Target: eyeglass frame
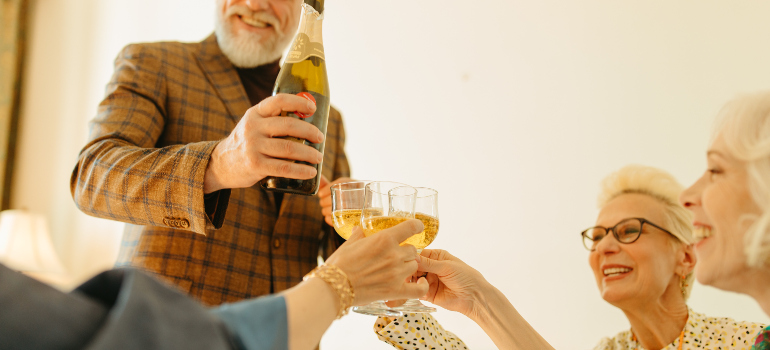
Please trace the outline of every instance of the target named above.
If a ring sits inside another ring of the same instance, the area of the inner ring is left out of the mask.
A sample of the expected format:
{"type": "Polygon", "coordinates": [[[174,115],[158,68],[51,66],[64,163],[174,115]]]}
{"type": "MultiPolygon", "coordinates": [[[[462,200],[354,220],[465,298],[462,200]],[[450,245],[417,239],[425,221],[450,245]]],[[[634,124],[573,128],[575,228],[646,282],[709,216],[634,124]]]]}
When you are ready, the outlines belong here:
{"type": "Polygon", "coordinates": [[[594,241],[590,238],[586,236],[586,232],[593,229],[600,228],[605,230],[605,235],[601,238],[604,239],[607,235],[607,233],[612,232],[612,234],[615,238],[617,242],[624,244],[631,244],[637,241],[641,235],[643,231],[644,224],[648,224],[676,238],[676,236],[669,231],[661,227],[646,219],[642,218],[635,217],[633,218],[627,218],[622,220],[612,227],[608,228],[601,226],[596,226],[590,227],[586,229],[581,232],[582,242],[585,248],[590,251],[595,251],[596,247],[592,249],[586,246],[586,239],[591,240],[597,244],[602,240],[594,241]],[[629,242],[625,242],[621,241],[615,229],[621,224],[622,224],[630,220],[638,220],[640,223],[639,233],[637,235],[633,240],[629,242]]]}

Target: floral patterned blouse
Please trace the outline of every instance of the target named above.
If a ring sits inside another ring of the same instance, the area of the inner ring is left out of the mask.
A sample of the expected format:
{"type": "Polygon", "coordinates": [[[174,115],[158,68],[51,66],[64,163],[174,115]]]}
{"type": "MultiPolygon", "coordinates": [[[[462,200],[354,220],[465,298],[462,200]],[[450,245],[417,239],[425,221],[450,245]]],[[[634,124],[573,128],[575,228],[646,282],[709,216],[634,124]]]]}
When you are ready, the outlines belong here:
{"type": "MultiPolygon", "coordinates": [[[[713,349],[754,350],[767,348],[768,340],[764,341],[765,345],[755,345],[755,338],[759,343],[760,332],[765,325],[749,322],[737,322],[732,319],[724,317],[708,317],[689,309],[689,317],[684,329],[683,344],[682,349],[713,349]]],[[[625,330],[612,337],[602,339],[594,350],[618,350],[645,349],[635,339],[630,330],[625,330]]],[[[671,343],[661,350],[675,350],[679,348],[679,336],[671,343]]]]}
{"type": "MultiPolygon", "coordinates": [[[[719,350],[723,349],[742,350],[770,350],[770,326],[763,329],[764,325],[750,322],[737,322],[732,319],[723,317],[709,317],[695,312],[690,309],[687,323],[684,330],[683,344],[682,349],[712,349],[719,350]]],[[[374,326],[374,330],[377,334],[379,339],[400,350],[430,349],[435,350],[467,350],[468,348],[460,338],[445,329],[429,314],[409,314],[405,316],[394,318],[382,317],[378,318],[374,326]]],[[[619,333],[615,336],[602,339],[594,350],[618,350],[645,349],[635,341],[631,331],[627,330],[619,333]]],[[[679,336],[674,341],[661,350],[676,350],[679,346],[679,336]]]]}

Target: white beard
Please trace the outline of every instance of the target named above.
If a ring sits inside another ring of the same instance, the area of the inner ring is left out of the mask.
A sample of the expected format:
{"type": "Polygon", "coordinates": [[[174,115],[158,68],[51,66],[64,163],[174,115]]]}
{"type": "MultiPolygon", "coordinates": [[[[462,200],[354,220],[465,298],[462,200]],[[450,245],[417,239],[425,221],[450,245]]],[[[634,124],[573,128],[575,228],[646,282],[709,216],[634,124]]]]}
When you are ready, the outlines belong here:
{"type": "Polygon", "coordinates": [[[273,62],[280,58],[283,51],[288,45],[292,37],[283,32],[279,22],[275,17],[264,13],[254,13],[244,7],[238,6],[233,6],[223,15],[219,13],[215,16],[215,32],[219,46],[224,54],[237,68],[251,68],[273,62]],[[272,25],[275,30],[275,34],[265,42],[261,43],[262,36],[258,34],[242,31],[235,35],[232,23],[225,19],[236,13],[241,15],[261,18],[272,25]]]}

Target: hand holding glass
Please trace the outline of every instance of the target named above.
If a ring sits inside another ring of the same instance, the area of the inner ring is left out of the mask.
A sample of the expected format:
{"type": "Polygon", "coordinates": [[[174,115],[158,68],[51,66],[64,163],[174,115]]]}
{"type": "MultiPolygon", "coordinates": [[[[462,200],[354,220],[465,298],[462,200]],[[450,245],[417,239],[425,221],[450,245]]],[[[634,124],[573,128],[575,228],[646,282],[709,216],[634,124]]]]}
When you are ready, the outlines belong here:
{"type": "MultiPolygon", "coordinates": [[[[414,212],[417,190],[410,186],[393,182],[370,182],[365,186],[364,199],[361,215],[361,225],[365,236],[371,236],[382,230],[389,228],[414,217],[414,212]]],[[[391,311],[383,301],[377,301],[367,305],[353,308],[354,312],[377,316],[400,316],[402,312],[391,311]]]]}
{"type": "MultiPolygon", "coordinates": [[[[402,243],[413,245],[417,249],[418,254],[436,238],[439,228],[437,191],[429,188],[422,187],[418,187],[415,204],[415,218],[421,220],[424,225],[424,231],[411,237],[402,243]]],[[[391,311],[398,311],[404,313],[423,313],[436,312],[435,308],[426,306],[416,299],[410,299],[400,306],[390,308],[391,311]]]]}

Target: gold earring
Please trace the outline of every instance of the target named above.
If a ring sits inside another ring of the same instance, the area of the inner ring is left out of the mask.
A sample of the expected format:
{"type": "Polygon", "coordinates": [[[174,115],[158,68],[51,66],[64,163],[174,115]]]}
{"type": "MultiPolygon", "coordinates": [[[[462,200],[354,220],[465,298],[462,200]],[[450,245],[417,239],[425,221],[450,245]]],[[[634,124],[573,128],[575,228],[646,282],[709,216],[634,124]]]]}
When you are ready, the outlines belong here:
{"type": "Polygon", "coordinates": [[[681,284],[680,282],[681,287],[681,291],[683,295],[683,297],[685,297],[687,292],[687,288],[689,285],[686,281],[687,276],[683,273],[681,276],[681,284]]]}

